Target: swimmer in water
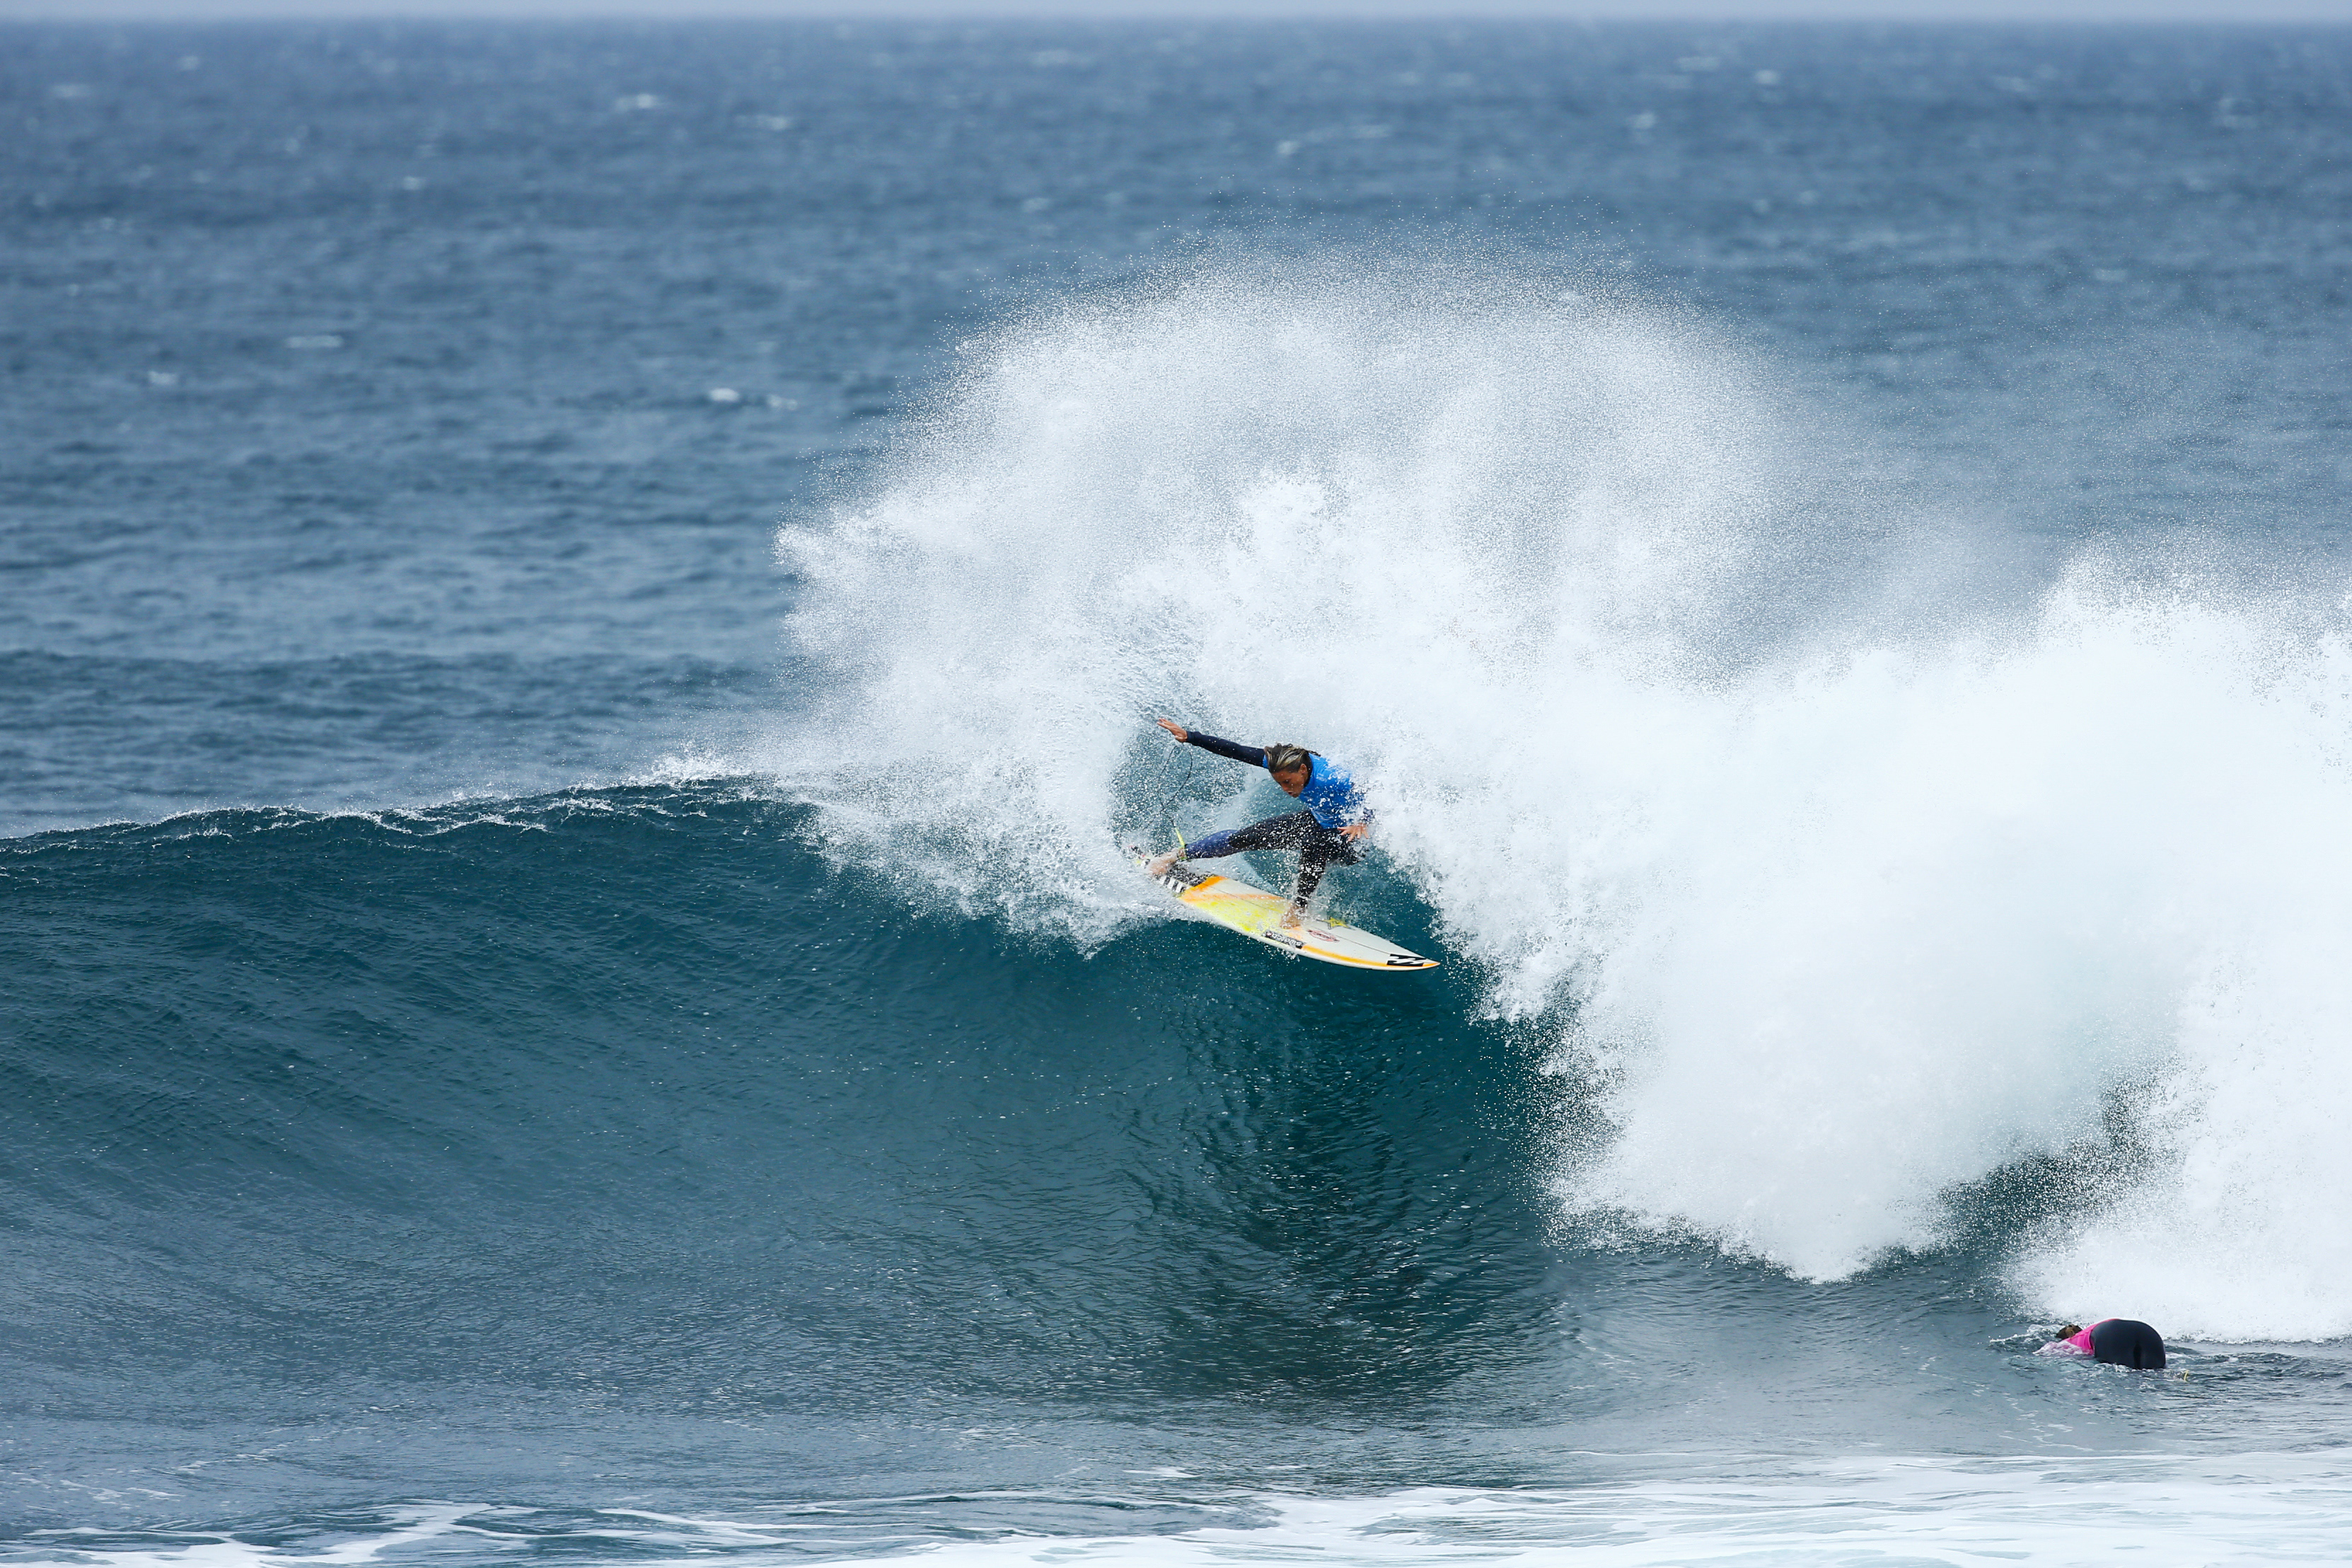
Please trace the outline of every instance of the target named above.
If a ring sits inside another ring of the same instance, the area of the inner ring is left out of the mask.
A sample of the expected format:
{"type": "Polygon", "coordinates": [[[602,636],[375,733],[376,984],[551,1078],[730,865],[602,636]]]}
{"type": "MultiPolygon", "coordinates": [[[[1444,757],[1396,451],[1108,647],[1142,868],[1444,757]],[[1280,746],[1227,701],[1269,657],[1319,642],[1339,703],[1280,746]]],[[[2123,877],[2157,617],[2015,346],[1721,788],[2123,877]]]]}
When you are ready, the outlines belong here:
{"type": "Polygon", "coordinates": [[[2147,1323],[2132,1320],[2105,1319],[2087,1328],[2071,1322],[2062,1326],[2053,1339],[2034,1353],[2041,1355],[2085,1356],[2101,1363],[2147,1370],[2162,1370],[2167,1364],[2165,1344],[2159,1333],[2147,1323]]]}

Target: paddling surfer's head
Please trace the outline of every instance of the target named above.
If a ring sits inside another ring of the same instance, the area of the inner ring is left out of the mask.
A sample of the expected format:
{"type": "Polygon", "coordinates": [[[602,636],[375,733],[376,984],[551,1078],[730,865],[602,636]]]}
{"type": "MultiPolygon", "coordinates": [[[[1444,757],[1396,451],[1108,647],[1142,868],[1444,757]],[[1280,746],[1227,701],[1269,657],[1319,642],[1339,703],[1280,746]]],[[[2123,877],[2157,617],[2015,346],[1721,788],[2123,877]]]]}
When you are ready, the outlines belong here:
{"type": "Polygon", "coordinates": [[[1294,798],[1298,796],[1309,779],[1311,769],[1308,752],[1305,748],[1293,745],[1283,744],[1267,747],[1267,768],[1278,786],[1294,798]]]}

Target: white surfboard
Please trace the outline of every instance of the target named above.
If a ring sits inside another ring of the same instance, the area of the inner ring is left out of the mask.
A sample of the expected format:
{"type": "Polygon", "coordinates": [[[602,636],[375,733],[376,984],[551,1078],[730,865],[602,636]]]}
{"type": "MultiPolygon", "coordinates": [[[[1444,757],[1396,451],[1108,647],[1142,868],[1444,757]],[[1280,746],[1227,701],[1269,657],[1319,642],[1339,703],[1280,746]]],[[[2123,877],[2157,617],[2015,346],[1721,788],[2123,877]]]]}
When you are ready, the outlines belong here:
{"type": "MultiPolygon", "coordinates": [[[[1402,948],[1381,937],[1341,922],[1307,915],[1297,926],[1286,928],[1279,924],[1289,900],[1234,877],[1205,873],[1181,862],[1155,880],[1171,891],[1181,904],[1255,940],[1301,956],[1353,968],[1394,971],[1435,968],[1438,961],[1402,948]]],[[[1151,858],[1133,851],[1139,864],[1148,866],[1151,858]]]]}

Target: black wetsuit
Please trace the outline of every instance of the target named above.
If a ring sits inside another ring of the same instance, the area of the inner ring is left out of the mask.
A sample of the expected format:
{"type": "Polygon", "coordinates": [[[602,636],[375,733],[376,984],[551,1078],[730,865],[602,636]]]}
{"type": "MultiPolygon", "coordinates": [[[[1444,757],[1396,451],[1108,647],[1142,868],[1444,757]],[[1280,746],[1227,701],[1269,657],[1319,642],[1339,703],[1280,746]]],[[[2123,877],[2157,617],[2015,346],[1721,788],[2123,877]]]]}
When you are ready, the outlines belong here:
{"type": "Polygon", "coordinates": [[[2100,1363],[2116,1364],[2137,1369],[2163,1369],[2167,1364],[2164,1343],[2158,1332],[2147,1323],[2132,1320],[2114,1319],[2096,1324],[2090,1330],[2094,1358],[2100,1363]]]}

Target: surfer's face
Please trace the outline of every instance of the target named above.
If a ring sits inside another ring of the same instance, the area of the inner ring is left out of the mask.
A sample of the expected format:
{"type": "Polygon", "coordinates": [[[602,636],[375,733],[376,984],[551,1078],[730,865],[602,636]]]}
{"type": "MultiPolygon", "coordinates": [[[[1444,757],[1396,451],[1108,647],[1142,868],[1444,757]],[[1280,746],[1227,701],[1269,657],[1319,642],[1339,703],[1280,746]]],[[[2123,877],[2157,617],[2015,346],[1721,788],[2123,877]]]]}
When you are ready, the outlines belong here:
{"type": "Polygon", "coordinates": [[[1299,796],[1308,780],[1309,775],[1308,770],[1302,768],[1285,772],[1273,773],[1274,781],[1287,794],[1294,797],[1299,796]]]}

